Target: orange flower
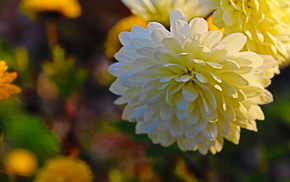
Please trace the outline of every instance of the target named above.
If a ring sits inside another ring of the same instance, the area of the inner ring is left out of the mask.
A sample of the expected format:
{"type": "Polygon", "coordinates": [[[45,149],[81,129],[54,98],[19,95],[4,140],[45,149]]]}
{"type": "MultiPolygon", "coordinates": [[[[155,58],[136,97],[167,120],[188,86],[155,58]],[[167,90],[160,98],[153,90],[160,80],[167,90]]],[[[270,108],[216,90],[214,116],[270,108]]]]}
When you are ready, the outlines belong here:
{"type": "Polygon", "coordinates": [[[60,13],[62,15],[67,18],[75,18],[80,16],[82,11],[79,2],[75,0],[26,0],[22,0],[20,7],[23,13],[31,17],[35,17],[35,13],[52,12],[60,13]]]}
{"type": "Polygon", "coordinates": [[[15,72],[6,72],[8,68],[8,67],[5,62],[6,61],[2,61],[4,60],[0,61],[0,99],[6,99],[10,97],[10,95],[20,93],[22,89],[17,86],[10,83],[15,80],[17,76],[17,73],[15,72]]]}

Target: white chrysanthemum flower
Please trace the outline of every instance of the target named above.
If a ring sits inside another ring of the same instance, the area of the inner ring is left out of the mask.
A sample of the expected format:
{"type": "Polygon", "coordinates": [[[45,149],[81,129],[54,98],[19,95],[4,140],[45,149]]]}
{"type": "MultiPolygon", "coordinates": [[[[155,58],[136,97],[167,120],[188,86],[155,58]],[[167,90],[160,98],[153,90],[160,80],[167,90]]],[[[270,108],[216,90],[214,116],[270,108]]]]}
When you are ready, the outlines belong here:
{"type": "Polygon", "coordinates": [[[176,10],[171,13],[171,24],[170,31],[166,30],[163,25],[155,22],[149,23],[146,29],[139,26],[134,26],[131,32],[124,32],[120,34],[120,40],[124,47],[114,56],[119,62],[115,63],[109,67],[110,73],[117,77],[110,90],[121,97],[116,100],[116,104],[126,104],[122,118],[137,123],[136,130],[137,134],[147,133],[154,143],[160,143],[164,146],[168,146],[176,142],[182,150],[198,150],[205,155],[209,150],[214,154],[222,149],[224,137],[237,145],[240,135],[240,128],[257,131],[255,119],[264,120],[264,115],[258,104],[265,104],[272,101],[272,95],[264,88],[270,84],[270,78],[274,75],[268,71],[275,63],[271,56],[262,56],[250,51],[240,52],[247,40],[242,33],[234,33],[222,39],[222,34],[220,30],[208,31],[208,23],[203,18],[194,18],[189,24],[181,11],[176,10]]]}
{"type": "Polygon", "coordinates": [[[248,38],[245,48],[260,54],[272,55],[277,60],[279,64],[290,64],[290,18],[290,0],[226,0],[200,0],[205,6],[216,10],[213,15],[213,23],[220,27],[225,27],[225,36],[235,32],[243,32],[248,38]]]}
{"type": "Polygon", "coordinates": [[[169,20],[170,14],[174,9],[178,9],[182,10],[188,19],[190,20],[195,17],[203,17],[209,14],[211,10],[207,8],[204,7],[199,1],[200,0],[122,0],[122,1],[132,12],[132,13],[141,17],[148,22],[152,21],[156,21],[161,23],[166,26],[169,25],[169,20]]]}

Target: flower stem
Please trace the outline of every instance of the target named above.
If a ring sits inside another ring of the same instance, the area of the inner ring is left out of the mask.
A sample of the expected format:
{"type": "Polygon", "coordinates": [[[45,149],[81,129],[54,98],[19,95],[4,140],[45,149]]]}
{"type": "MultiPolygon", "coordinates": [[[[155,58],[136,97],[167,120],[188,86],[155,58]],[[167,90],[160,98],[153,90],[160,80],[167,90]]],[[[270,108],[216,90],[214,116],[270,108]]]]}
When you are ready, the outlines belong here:
{"type": "Polygon", "coordinates": [[[46,29],[47,39],[50,50],[52,50],[52,48],[58,44],[58,31],[57,24],[56,22],[52,20],[47,20],[49,21],[46,21],[45,27],[46,29]]]}

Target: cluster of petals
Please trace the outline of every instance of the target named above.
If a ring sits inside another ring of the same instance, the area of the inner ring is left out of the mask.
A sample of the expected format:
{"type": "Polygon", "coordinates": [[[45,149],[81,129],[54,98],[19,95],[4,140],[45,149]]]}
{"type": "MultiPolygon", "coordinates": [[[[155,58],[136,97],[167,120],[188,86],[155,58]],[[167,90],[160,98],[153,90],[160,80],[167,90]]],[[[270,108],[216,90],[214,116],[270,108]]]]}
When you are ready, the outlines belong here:
{"type": "Polygon", "coordinates": [[[118,36],[121,32],[126,31],[130,31],[134,25],[138,25],[144,27],[146,27],[147,23],[146,21],[139,17],[134,15],[131,15],[120,20],[109,30],[106,40],[104,44],[105,51],[105,55],[109,58],[113,58],[116,52],[121,48],[121,44],[119,42],[118,36]]]}
{"type": "Polygon", "coordinates": [[[21,88],[13,84],[11,84],[17,77],[17,73],[15,72],[7,72],[8,67],[5,62],[6,61],[0,61],[0,100],[4,99],[8,99],[12,94],[16,94],[21,92],[21,88]]]}
{"type": "MultiPolygon", "coordinates": [[[[248,37],[248,41],[245,46],[245,49],[253,51],[259,54],[264,54],[273,56],[277,60],[278,64],[290,64],[290,18],[289,20],[290,12],[290,1],[286,0],[200,0],[201,3],[207,7],[216,10],[213,15],[213,23],[220,27],[225,27],[225,36],[235,32],[242,32],[248,37]]],[[[275,72],[278,73],[276,68],[275,72]]]]}
{"type": "Polygon", "coordinates": [[[79,159],[71,157],[60,156],[55,158],[48,160],[45,165],[44,168],[41,169],[36,176],[36,178],[35,182],[46,182],[59,181],[65,182],[63,181],[84,182],[92,182],[93,180],[93,175],[91,170],[87,163],[79,159]]]}
{"type": "Polygon", "coordinates": [[[171,11],[175,9],[179,9],[183,11],[187,18],[190,20],[195,17],[203,17],[209,14],[211,10],[207,8],[206,8],[201,4],[200,4],[199,0],[122,0],[122,1],[132,12],[132,13],[141,17],[148,22],[151,21],[156,21],[161,23],[166,26],[169,25],[169,19],[171,11]]]}
{"type": "Polygon", "coordinates": [[[153,143],[159,143],[163,146],[168,146],[176,142],[183,151],[199,150],[200,153],[205,154],[209,151],[213,154],[222,150],[224,138],[237,144],[239,140],[241,128],[256,131],[256,120],[264,120],[264,115],[259,105],[268,103],[272,101],[272,94],[265,89],[270,83],[270,79],[274,74],[268,70],[275,65],[275,60],[270,56],[263,56],[250,51],[241,51],[247,40],[246,36],[241,33],[234,33],[222,38],[222,33],[218,30],[208,31],[208,23],[202,18],[194,18],[189,24],[181,10],[175,10],[171,13],[170,22],[170,32],[162,25],[156,22],[150,22],[146,28],[134,26],[130,32],[122,32],[119,37],[123,46],[115,56],[118,61],[109,67],[109,72],[117,78],[110,88],[113,93],[121,96],[114,103],[119,104],[126,104],[122,117],[131,122],[136,122],[136,133],[148,134],[153,143]]]}

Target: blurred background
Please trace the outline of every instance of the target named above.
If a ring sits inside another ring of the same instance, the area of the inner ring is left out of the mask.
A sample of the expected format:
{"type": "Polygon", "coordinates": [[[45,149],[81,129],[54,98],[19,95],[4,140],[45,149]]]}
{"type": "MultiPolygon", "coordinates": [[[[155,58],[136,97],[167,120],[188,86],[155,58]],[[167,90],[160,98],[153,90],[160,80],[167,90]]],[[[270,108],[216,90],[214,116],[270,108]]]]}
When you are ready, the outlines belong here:
{"type": "Polygon", "coordinates": [[[144,182],[148,181],[157,182],[205,182],[209,181],[234,182],[254,182],[259,181],[290,182],[290,68],[282,68],[280,75],[275,76],[269,89],[274,94],[274,102],[262,107],[266,117],[265,121],[257,121],[259,131],[257,133],[245,130],[241,131],[240,143],[236,145],[226,141],[222,151],[216,155],[208,154],[204,156],[197,152],[181,152],[176,145],[165,148],[151,143],[147,135],[135,135],[135,124],[121,120],[122,106],[117,106],[113,103],[117,96],[112,94],[108,89],[114,78],[107,71],[107,67],[115,61],[113,55],[120,47],[117,38],[118,32],[125,30],[129,31],[132,24],[147,26],[143,21],[133,16],[120,0],[80,0],[76,7],[67,0],[65,6],[55,10],[53,3],[58,0],[41,0],[46,4],[31,8],[23,2],[18,0],[0,0],[0,57],[9,67],[9,72],[18,72],[18,77],[13,83],[21,88],[22,92],[0,102],[0,182],[28,182],[32,181],[47,182],[62,182],[63,176],[72,177],[71,182],[144,182]]]}

